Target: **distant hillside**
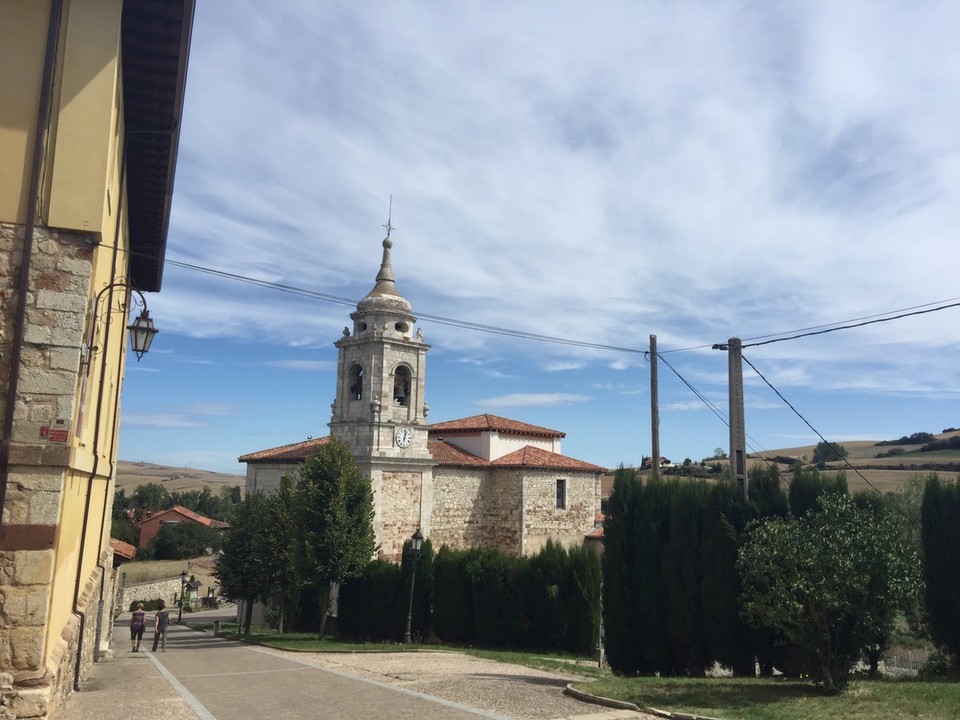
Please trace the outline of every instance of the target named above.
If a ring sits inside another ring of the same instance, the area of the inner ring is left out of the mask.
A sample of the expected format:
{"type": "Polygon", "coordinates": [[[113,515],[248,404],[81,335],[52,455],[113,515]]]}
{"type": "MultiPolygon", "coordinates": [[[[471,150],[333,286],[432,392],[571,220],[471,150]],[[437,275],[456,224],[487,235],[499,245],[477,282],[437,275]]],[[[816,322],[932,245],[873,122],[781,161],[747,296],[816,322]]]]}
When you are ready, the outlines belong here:
{"type": "Polygon", "coordinates": [[[117,469],[117,489],[124,489],[128,498],[140,484],[160,483],[169,491],[181,491],[200,490],[205,486],[209,486],[212,492],[217,493],[224,486],[239,485],[242,489],[245,484],[244,476],[213,472],[191,468],[178,468],[139,462],[119,461],[117,469]]]}
{"type": "MultiPolygon", "coordinates": [[[[914,474],[936,472],[945,478],[952,478],[960,474],[957,470],[951,468],[960,466],[960,451],[919,452],[921,446],[903,444],[878,446],[876,442],[896,440],[896,437],[866,441],[838,441],[848,452],[847,461],[862,474],[866,481],[844,463],[839,461],[826,464],[828,470],[845,469],[850,491],[868,488],[868,483],[883,491],[893,491],[898,489],[914,474]],[[903,454],[881,458],[875,457],[881,453],[888,453],[896,448],[902,450],[903,454]]],[[[778,457],[803,458],[808,462],[813,455],[815,444],[799,447],[767,451],[761,454],[750,454],[749,462],[760,462],[762,458],[778,457]]],[[[934,434],[935,439],[945,440],[960,434],[957,429],[949,432],[934,434]]]]}

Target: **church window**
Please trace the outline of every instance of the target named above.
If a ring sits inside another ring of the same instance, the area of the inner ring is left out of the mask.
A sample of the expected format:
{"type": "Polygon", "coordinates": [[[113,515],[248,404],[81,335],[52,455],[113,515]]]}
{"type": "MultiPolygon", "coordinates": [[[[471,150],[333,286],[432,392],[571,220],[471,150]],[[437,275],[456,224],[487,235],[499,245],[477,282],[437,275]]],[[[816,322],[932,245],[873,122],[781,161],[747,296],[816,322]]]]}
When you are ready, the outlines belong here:
{"type": "Polygon", "coordinates": [[[405,322],[395,322],[395,330],[400,333],[406,333],[409,329],[409,325],[405,322]]]}
{"type": "Polygon", "coordinates": [[[348,382],[349,396],[351,400],[361,400],[363,396],[363,369],[359,364],[354,364],[350,369],[348,377],[348,382]]]}
{"type": "Polygon", "coordinates": [[[567,505],[566,489],[566,479],[556,479],[556,509],[566,509],[567,505]]]}
{"type": "Polygon", "coordinates": [[[399,366],[394,373],[394,392],[393,394],[395,402],[398,406],[408,406],[410,401],[410,395],[411,377],[409,369],[404,366],[399,366]]]}

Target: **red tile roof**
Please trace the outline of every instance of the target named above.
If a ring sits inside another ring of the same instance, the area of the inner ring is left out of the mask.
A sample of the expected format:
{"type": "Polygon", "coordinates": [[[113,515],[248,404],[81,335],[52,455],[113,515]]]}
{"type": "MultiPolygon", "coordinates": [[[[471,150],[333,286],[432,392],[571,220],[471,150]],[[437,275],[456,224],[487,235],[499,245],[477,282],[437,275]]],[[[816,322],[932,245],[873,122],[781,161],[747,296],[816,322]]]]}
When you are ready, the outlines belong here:
{"type": "Polygon", "coordinates": [[[592,539],[604,539],[604,529],[602,525],[600,525],[592,530],[585,534],[585,538],[592,539]]]}
{"type": "Polygon", "coordinates": [[[200,524],[214,528],[230,528],[228,523],[201,515],[181,505],[176,505],[167,512],[176,512],[200,524]]]}
{"type": "Polygon", "coordinates": [[[430,426],[429,431],[430,435],[494,431],[507,434],[529,435],[543,437],[564,438],[565,433],[547,428],[529,424],[507,418],[489,414],[483,414],[466,418],[439,423],[430,426]]]}
{"type": "Polygon", "coordinates": [[[142,525],[151,520],[173,513],[178,514],[192,521],[205,526],[217,529],[225,529],[231,527],[228,523],[201,515],[181,505],[176,505],[167,510],[153,513],[143,519],[139,524],[142,525]]]}
{"type": "Polygon", "coordinates": [[[329,442],[329,436],[319,437],[300,442],[255,452],[240,456],[237,461],[247,463],[261,463],[276,462],[297,463],[306,460],[321,446],[329,442]]]}
{"type": "Polygon", "coordinates": [[[110,538],[110,546],[113,550],[115,555],[128,559],[132,559],[135,555],[137,551],[135,546],[115,538],[110,538]]]}
{"type": "Polygon", "coordinates": [[[488,467],[490,463],[482,458],[472,454],[456,446],[441,440],[428,440],[428,448],[434,460],[441,466],[478,467],[488,467]]]}
{"type": "Polygon", "coordinates": [[[521,449],[501,457],[491,462],[493,467],[514,467],[548,469],[579,471],[589,471],[599,473],[605,472],[606,469],[599,466],[532,446],[526,446],[521,449]]]}

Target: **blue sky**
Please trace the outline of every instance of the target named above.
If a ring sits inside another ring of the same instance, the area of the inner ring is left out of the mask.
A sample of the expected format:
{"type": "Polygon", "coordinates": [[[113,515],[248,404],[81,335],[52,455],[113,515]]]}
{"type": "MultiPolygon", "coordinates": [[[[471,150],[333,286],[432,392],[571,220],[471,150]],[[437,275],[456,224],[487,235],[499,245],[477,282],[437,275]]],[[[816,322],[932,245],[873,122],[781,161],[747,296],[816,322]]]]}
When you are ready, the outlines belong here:
{"type": "MultiPolygon", "coordinates": [[[[338,339],[353,307],[187,269],[184,264],[356,301],[373,288],[391,199],[396,283],[417,313],[630,350],[614,351],[514,338],[420,320],[428,344],[427,395],[432,422],[489,412],[565,431],[564,453],[601,465],[634,464],[651,451],[648,336],[655,333],[664,360],[726,415],[727,357],[709,346],[732,337],[752,338],[960,301],[960,6],[955,3],[389,2],[199,2],[197,8],[163,289],[147,299],[160,333],[140,364],[131,358],[123,398],[120,459],[241,473],[238,455],[328,433],[338,339]]],[[[743,354],[829,440],[884,439],[960,425],[960,307],[849,330],[746,349],[743,354]]],[[[671,460],[704,458],[728,443],[726,425],[664,364],[659,365],[661,450],[671,460]]],[[[752,451],[814,444],[819,438],[746,366],[746,426],[752,451]]]]}

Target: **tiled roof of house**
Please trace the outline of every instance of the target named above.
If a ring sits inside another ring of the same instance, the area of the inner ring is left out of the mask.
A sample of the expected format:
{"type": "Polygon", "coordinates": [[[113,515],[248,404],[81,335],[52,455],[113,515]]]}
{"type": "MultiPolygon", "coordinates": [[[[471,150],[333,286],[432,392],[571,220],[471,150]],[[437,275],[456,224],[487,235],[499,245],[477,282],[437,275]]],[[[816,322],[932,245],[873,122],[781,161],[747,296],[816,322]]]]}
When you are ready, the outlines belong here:
{"type": "Polygon", "coordinates": [[[137,551],[135,546],[115,538],[110,538],[110,546],[113,550],[115,555],[128,559],[132,559],[135,555],[137,551]]]}
{"type": "Polygon", "coordinates": [[[217,529],[225,529],[231,527],[228,523],[201,515],[181,505],[176,505],[165,511],[153,513],[146,517],[140,524],[144,524],[147,520],[151,520],[173,513],[180,515],[192,521],[205,526],[217,529]]]}
{"type": "Polygon", "coordinates": [[[531,446],[526,446],[518,450],[503,456],[491,462],[493,467],[513,467],[547,469],[579,471],[589,471],[599,473],[605,472],[605,468],[570,457],[551,452],[543,449],[531,446]]]}
{"type": "Polygon", "coordinates": [[[247,463],[298,463],[307,459],[321,446],[329,442],[329,436],[325,436],[278,447],[259,451],[240,456],[237,461],[247,463]]]}
{"type": "Polygon", "coordinates": [[[181,505],[175,505],[170,511],[176,512],[200,524],[214,528],[230,528],[228,523],[201,515],[181,505]]]}
{"type": "Polygon", "coordinates": [[[441,466],[478,467],[485,467],[489,466],[489,462],[456,446],[441,440],[428,440],[428,448],[434,460],[441,466]]]}
{"type": "Polygon", "coordinates": [[[490,414],[483,414],[466,418],[433,424],[429,429],[430,435],[492,431],[509,434],[529,435],[542,437],[563,438],[566,434],[562,432],[490,414]]]}
{"type": "Polygon", "coordinates": [[[477,467],[522,468],[578,471],[603,472],[604,468],[589,463],[531,446],[527,446],[491,462],[466,451],[450,443],[439,440],[430,440],[428,446],[432,456],[439,466],[456,467],[477,467]]]}
{"type": "Polygon", "coordinates": [[[604,537],[604,529],[601,524],[585,534],[585,538],[593,540],[598,539],[602,540],[604,537]]]}

